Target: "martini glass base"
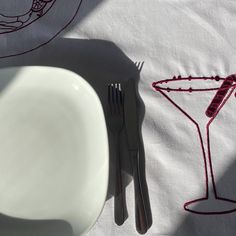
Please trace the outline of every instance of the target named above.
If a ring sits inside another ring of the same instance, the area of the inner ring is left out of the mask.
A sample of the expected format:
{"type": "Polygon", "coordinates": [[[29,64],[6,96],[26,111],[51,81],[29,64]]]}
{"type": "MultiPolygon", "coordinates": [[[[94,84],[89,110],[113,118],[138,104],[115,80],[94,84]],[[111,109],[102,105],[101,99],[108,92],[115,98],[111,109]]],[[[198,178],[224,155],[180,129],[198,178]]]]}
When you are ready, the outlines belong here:
{"type": "Polygon", "coordinates": [[[236,211],[236,201],[231,200],[222,198],[200,198],[202,199],[198,199],[185,203],[184,205],[184,209],[187,211],[198,214],[209,215],[224,214],[231,213],[236,211]]]}

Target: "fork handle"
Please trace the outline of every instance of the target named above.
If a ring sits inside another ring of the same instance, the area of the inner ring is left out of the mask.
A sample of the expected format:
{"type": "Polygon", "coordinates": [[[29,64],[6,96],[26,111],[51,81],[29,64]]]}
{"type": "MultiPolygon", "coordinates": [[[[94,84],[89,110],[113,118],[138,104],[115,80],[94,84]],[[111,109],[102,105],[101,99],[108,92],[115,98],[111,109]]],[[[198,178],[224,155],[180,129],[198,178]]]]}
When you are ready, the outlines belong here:
{"type": "Polygon", "coordinates": [[[131,151],[131,157],[133,169],[134,190],[135,194],[135,212],[136,230],[141,234],[145,234],[149,228],[147,214],[145,206],[145,203],[143,191],[144,191],[143,186],[141,181],[139,157],[139,152],[135,150],[136,151],[131,151]]]}
{"type": "Polygon", "coordinates": [[[126,205],[125,201],[124,190],[122,182],[121,165],[121,160],[120,153],[121,155],[120,148],[120,135],[119,133],[116,137],[116,144],[115,169],[116,178],[115,179],[115,193],[114,200],[115,208],[114,212],[115,216],[115,223],[120,226],[121,225],[123,224],[126,218],[125,213],[125,209],[126,205]]]}

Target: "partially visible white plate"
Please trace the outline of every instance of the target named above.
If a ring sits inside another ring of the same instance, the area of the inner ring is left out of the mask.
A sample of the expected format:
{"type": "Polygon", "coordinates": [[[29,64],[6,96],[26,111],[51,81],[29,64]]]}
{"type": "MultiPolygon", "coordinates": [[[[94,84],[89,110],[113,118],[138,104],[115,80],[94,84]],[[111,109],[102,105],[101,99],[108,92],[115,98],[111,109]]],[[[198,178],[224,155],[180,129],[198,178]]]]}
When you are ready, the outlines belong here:
{"type": "Polygon", "coordinates": [[[5,86],[0,93],[0,213],[15,217],[27,219],[62,219],[68,221],[72,226],[76,236],[80,235],[88,231],[100,214],[105,201],[108,183],[108,143],[106,126],[102,107],[99,99],[92,87],[80,76],[70,71],[58,68],[32,66],[34,67],[24,67],[6,68],[0,70],[0,86],[4,80],[5,86]]]}

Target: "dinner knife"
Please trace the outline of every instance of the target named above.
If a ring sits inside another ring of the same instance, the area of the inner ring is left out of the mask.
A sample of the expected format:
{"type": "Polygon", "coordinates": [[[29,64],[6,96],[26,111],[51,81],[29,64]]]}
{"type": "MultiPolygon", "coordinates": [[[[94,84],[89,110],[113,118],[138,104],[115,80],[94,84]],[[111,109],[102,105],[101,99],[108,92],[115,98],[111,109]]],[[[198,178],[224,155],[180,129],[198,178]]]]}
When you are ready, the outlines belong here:
{"type": "Polygon", "coordinates": [[[130,78],[125,84],[124,112],[125,123],[127,135],[128,145],[129,152],[133,170],[134,189],[135,197],[135,214],[136,228],[139,233],[142,234],[146,233],[148,229],[148,225],[147,210],[145,206],[144,194],[144,190],[143,185],[141,179],[140,167],[139,144],[139,123],[137,109],[136,91],[134,78],[130,78]]]}

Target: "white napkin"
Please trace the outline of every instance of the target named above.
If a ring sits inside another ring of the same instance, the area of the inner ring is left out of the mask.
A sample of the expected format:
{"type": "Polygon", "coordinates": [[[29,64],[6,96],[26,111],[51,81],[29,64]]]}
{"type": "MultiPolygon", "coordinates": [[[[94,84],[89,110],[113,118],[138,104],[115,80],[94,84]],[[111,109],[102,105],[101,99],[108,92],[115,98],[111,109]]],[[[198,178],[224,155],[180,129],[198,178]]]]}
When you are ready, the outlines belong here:
{"type": "MultiPolygon", "coordinates": [[[[204,165],[199,138],[195,126],[159,92],[154,91],[151,85],[155,81],[170,79],[174,76],[218,76],[225,77],[230,74],[234,73],[236,28],[235,20],[236,6],[234,1],[212,0],[183,0],[179,1],[173,0],[160,1],[154,0],[125,0],[115,1],[109,0],[97,1],[83,1],[78,16],[72,26],[62,33],[60,37],[95,39],[105,39],[113,42],[130,58],[135,61],[145,61],[139,86],[139,91],[146,107],[146,111],[142,129],[146,156],[146,172],[153,218],[153,224],[146,235],[193,236],[235,236],[236,228],[235,223],[236,213],[211,215],[205,215],[188,212],[184,208],[185,203],[205,196],[205,186],[204,165]]],[[[218,197],[236,200],[236,187],[235,183],[236,171],[236,144],[236,122],[234,118],[236,103],[233,93],[211,126],[210,135],[212,162],[218,197]]],[[[135,228],[133,183],[126,188],[129,217],[122,227],[115,226],[113,215],[113,199],[108,200],[100,217],[97,222],[88,234],[89,236],[120,235],[137,235],[135,228]]],[[[54,32],[54,26],[52,22],[50,26],[45,24],[46,19],[42,17],[34,31],[31,38],[27,37],[27,44],[16,44],[23,29],[18,32],[0,35],[0,57],[18,53],[40,45],[38,38],[50,38],[54,32]],[[44,36],[38,37],[38,32],[44,36]]],[[[203,114],[215,93],[201,93],[193,102],[189,102],[190,96],[196,96],[189,93],[169,93],[176,102],[183,104],[185,110],[191,111],[198,121],[209,119],[203,114]]],[[[66,8],[59,8],[54,13],[62,16],[67,12],[66,8]]],[[[57,0],[55,4],[63,3],[68,7],[64,0],[57,0]]],[[[209,86],[203,80],[199,85],[209,86]]],[[[70,1],[76,5],[80,1],[70,1]]],[[[197,205],[195,210],[202,207],[197,205]]]]}
{"type": "MultiPolygon", "coordinates": [[[[191,213],[184,210],[184,203],[205,196],[205,183],[202,151],[195,126],[169,102],[159,93],[152,89],[152,82],[164,79],[171,79],[174,75],[190,76],[214,76],[218,75],[224,77],[236,71],[233,66],[234,60],[234,53],[235,23],[234,15],[236,7],[233,1],[197,1],[189,0],[181,1],[130,0],[126,1],[104,1],[74,29],[66,37],[96,38],[109,40],[115,42],[131,59],[145,61],[139,86],[139,90],[146,107],[145,117],[142,129],[146,156],[146,171],[153,217],[153,225],[146,235],[196,236],[211,235],[234,235],[236,230],[234,222],[236,218],[236,213],[217,215],[203,215],[191,213]]],[[[211,146],[215,180],[219,196],[236,200],[236,188],[234,183],[236,167],[235,163],[236,149],[234,142],[236,134],[236,124],[233,113],[236,107],[236,101],[233,94],[211,127],[211,146]]],[[[123,226],[119,227],[115,226],[113,218],[113,199],[108,201],[100,218],[88,235],[138,235],[135,230],[133,186],[131,183],[127,188],[127,194],[129,217],[123,226]]],[[[215,91],[210,93],[201,93],[192,104],[188,102],[190,93],[180,94],[169,93],[188,109],[192,110],[197,119],[202,117],[206,120],[204,113],[215,91]]],[[[203,87],[207,86],[203,80],[203,87]]]]}

